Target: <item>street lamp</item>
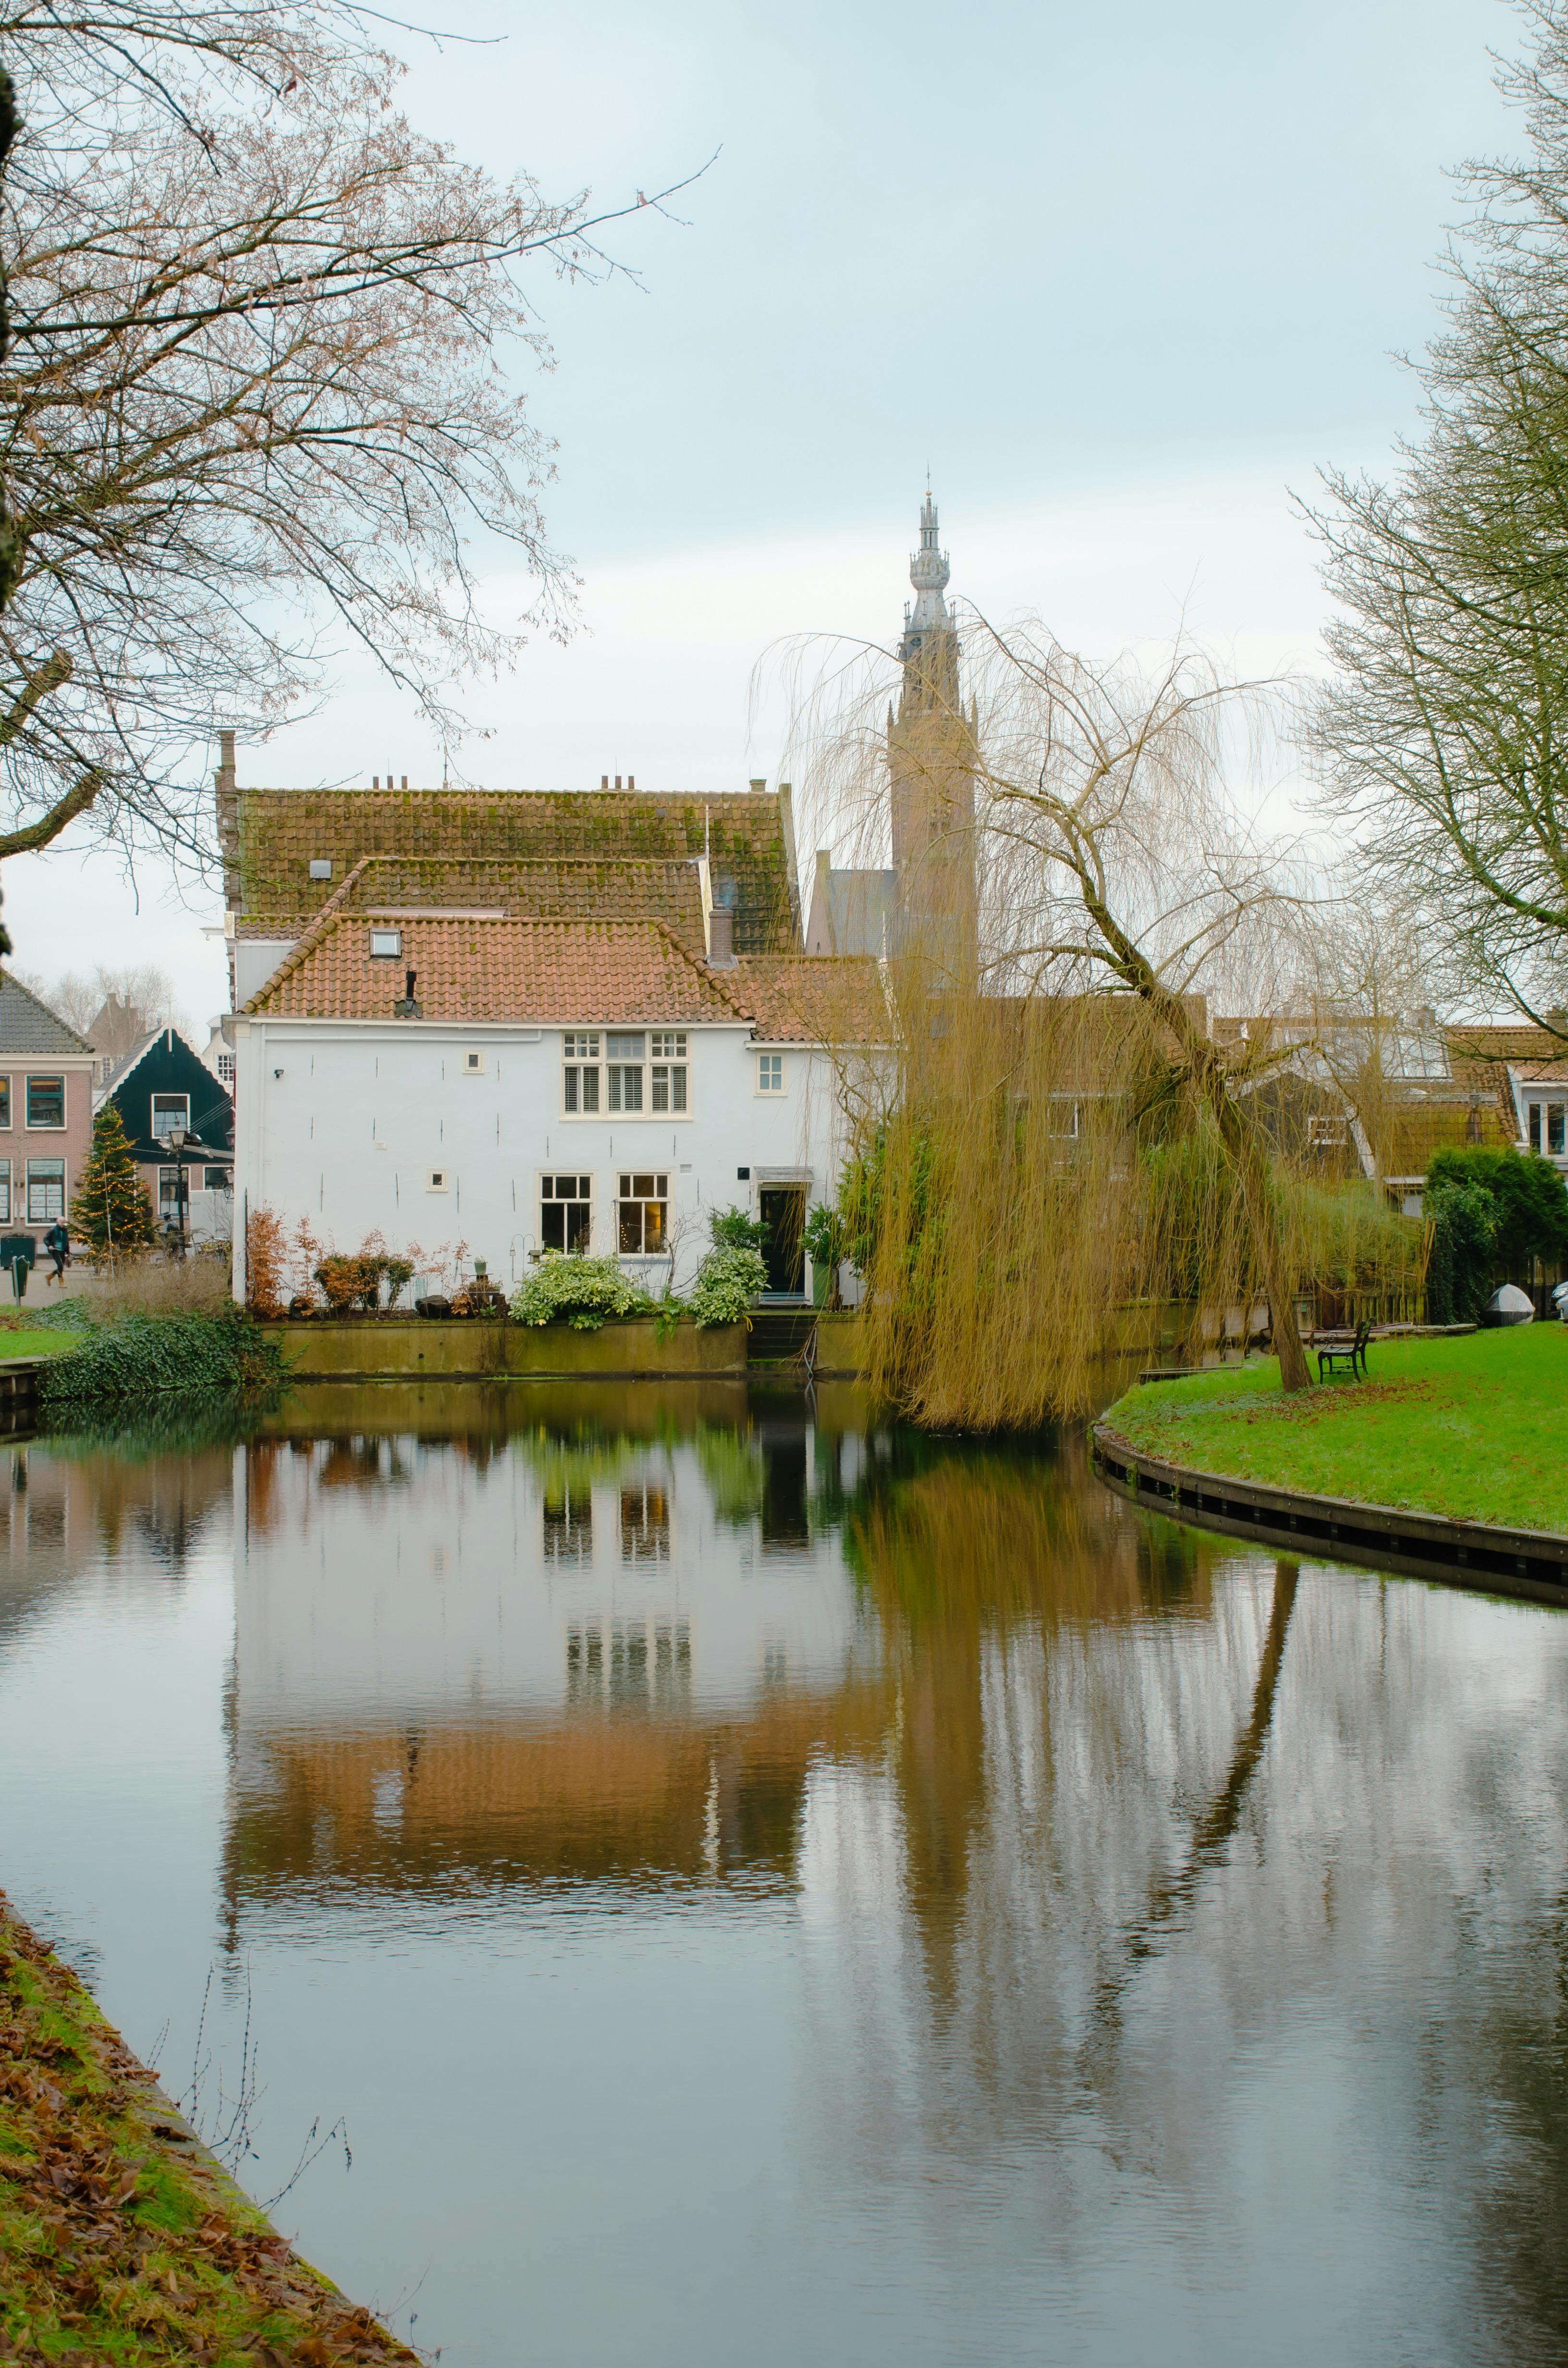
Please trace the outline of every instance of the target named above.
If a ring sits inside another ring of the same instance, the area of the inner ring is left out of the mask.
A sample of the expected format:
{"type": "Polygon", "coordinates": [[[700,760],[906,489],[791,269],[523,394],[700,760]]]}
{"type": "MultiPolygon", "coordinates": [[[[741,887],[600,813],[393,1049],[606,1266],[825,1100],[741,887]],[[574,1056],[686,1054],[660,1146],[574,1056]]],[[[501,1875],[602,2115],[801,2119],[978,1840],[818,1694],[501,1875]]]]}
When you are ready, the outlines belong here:
{"type": "Polygon", "coordinates": [[[166,1130],[165,1140],[175,1155],[176,1165],[176,1212],[179,1228],[179,1255],[182,1260],[186,1253],[186,1217],[185,1212],[183,1153],[187,1138],[187,1128],[176,1122],[166,1130]]]}

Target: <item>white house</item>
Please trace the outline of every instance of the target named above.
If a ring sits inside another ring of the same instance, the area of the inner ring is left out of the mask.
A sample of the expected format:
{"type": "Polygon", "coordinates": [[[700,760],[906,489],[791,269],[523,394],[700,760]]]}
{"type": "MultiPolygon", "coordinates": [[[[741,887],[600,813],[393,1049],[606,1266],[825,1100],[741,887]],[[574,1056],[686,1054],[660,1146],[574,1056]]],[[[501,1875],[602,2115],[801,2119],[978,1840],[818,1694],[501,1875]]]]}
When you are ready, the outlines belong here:
{"type": "Polygon", "coordinates": [[[520,1279],[547,1247],[617,1256],[653,1288],[687,1282],[709,1245],[709,1212],[735,1204],[771,1224],[770,1287],[782,1297],[803,1296],[812,1281],[799,1245],[808,1203],[835,1194],[847,1138],[846,1112],[892,1034],[876,964],[774,955],[699,957],[661,920],[530,918],[453,906],[375,912],[335,903],[313,923],[233,1022],[236,1106],[236,1290],[242,1291],[244,1218],[266,1206],[291,1229],[301,1216],[328,1246],[350,1252],[373,1230],[431,1272],[460,1241],[502,1283],[520,1279]]]}

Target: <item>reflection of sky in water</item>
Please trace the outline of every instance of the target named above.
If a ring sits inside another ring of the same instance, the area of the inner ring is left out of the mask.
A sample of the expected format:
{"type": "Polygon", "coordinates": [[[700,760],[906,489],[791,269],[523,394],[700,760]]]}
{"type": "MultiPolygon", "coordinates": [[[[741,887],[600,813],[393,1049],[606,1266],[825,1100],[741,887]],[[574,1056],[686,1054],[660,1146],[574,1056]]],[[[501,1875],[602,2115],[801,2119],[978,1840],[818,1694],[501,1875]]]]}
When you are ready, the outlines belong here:
{"type": "Polygon", "coordinates": [[[0,1868],[12,1896],[90,1970],[108,2010],[178,2088],[188,2078],[208,1971],[206,2109],[234,2084],[247,2011],[260,2066],[247,2184],[265,2198],[288,2180],[312,2123],[347,2123],[278,2211],[310,2255],[457,2363],[843,2361],[1547,2362],[1566,2348],[1563,2251],[1568,1623],[1548,1611],[1261,1555],[1142,1518],[1099,1490],[1076,1456],[996,1452],[876,1431],[850,1394],[823,1391],[815,1422],[781,1396],[598,1391],[316,1395],[265,1439],[134,1462],[91,1445],[8,1456],[10,1550],[0,1575],[0,1868]]]}

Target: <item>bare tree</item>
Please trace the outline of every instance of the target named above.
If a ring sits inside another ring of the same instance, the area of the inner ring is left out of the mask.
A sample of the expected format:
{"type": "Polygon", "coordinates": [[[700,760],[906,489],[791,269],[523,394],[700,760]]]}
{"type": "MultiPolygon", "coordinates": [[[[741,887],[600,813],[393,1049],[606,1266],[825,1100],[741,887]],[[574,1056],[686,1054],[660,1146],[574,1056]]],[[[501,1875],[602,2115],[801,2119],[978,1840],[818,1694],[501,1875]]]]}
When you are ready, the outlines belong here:
{"type": "Polygon", "coordinates": [[[323,0],[185,8],[101,0],[80,13],[0,0],[0,36],[16,77],[21,125],[4,183],[13,342],[0,393],[0,453],[19,553],[13,598],[0,622],[0,780],[10,817],[0,856],[47,846],[79,814],[129,848],[150,843],[194,863],[209,854],[199,795],[217,726],[260,734],[321,689],[340,645],[367,648],[448,743],[461,730],[456,685],[512,660],[528,627],[563,631],[573,595],[569,566],[549,541],[539,502],[554,459],[512,381],[518,360],[548,368],[550,354],[523,280],[528,269],[601,278],[614,269],[584,196],[548,200],[525,174],[502,187],[413,127],[396,103],[401,67],[365,38],[360,12],[323,0]],[[539,589],[529,619],[496,625],[481,615],[472,571],[481,553],[518,553],[539,589]]]}
{"type": "Polygon", "coordinates": [[[1533,51],[1522,63],[1499,69],[1499,89],[1526,116],[1530,147],[1522,161],[1471,164],[1458,176],[1471,213],[1445,259],[1450,285],[1448,328],[1418,367],[1427,405],[1424,437],[1402,447],[1392,482],[1328,475],[1329,502],[1311,516],[1324,548],[1324,577],[1340,608],[1325,637],[1337,670],[1312,711],[1331,808],[1358,825],[1362,861],[1391,902],[1419,913],[1431,947],[1449,952],[1452,984],[1488,1008],[1511,1007],[1568,1036],[1568,0],[1522,0],[1533,51]]]}

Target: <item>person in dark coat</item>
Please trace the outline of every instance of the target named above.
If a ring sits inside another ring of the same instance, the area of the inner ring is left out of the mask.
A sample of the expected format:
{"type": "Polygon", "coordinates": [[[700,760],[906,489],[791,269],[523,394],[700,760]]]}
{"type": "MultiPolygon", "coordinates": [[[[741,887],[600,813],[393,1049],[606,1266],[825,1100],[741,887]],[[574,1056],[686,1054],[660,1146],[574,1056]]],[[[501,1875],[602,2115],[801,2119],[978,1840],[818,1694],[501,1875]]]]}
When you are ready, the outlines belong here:
{"type": "Polygon", "coordinates": [[[58,1281],[62,1282],[65,1268],[70,1262],[70,1245],[68,1230],[63,1221],[57,1219],[47,1229],[43,1236],[43,1247],[45,1253],[53,1262],[53,1272],[46,1277],[46,1285],[58,1281]]]}

